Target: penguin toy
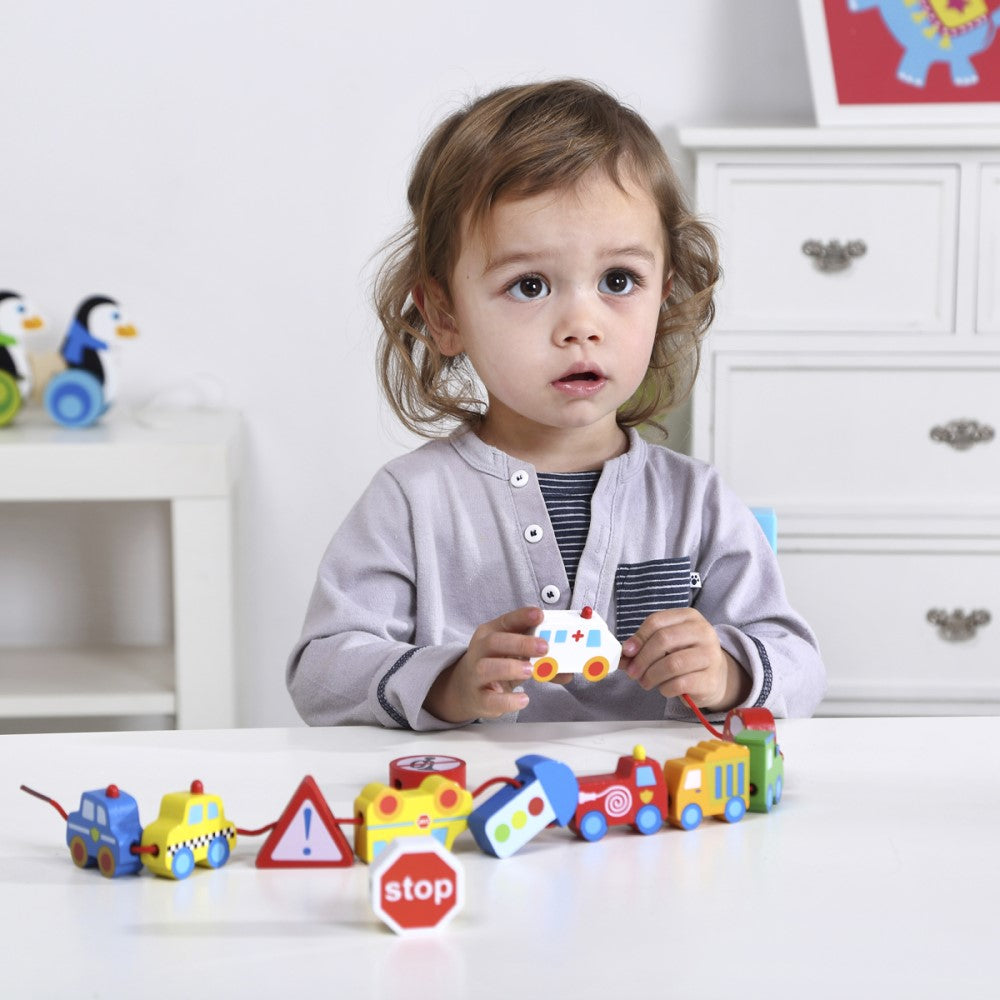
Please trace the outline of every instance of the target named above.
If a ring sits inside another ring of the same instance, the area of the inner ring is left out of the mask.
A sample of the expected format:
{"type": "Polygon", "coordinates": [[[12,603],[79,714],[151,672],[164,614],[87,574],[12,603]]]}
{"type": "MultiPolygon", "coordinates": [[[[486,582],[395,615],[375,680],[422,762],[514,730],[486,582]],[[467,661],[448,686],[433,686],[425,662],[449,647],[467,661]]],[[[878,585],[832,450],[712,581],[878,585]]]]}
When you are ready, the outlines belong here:
{"type": "Polygon", "coordinates": [[[102,386],[105,408],[118,396],[118,364],[114,348],[117,338],[134,338],[137,333],[136,328],[125,320],[119,304],[113,299],[103,296],[91,296],[81,303],[60,348],[60,353],[68,368],[83,370],[93,375],[102,386]]]}
{"type": "Polygon", "coordinates": [[[22,340],[23,333],[30,330],[36,331],[44,328],[45,322],[39,313],[29,302],[16,292],[5,290],[0,292],[0,426],[7,424],[14,418],[23,400],[30,395],[33,385],[32,372],[22,340]]]}
{"type": "Polygon", "coordinates": [[[116,349],[120,339],[130,339],[138,335],[135,326],[127,321],[120,306],[115,300],[105,296],[91,296],[80,304],[60,347],[60,354],[67,369],[52,379],[45,392],[45,405],[53,419],[65,426],[87,426],[95,422],[107,409],[117,396],[119,379],[116,349]]]}

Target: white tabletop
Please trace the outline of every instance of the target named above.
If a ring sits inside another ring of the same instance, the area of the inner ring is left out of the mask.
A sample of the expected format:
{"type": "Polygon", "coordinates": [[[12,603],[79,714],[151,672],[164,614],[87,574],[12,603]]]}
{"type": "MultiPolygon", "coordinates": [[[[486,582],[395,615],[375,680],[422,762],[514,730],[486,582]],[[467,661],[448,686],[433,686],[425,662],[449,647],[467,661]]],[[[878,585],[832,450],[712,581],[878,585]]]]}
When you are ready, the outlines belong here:
{"type": "Polygon", "coordinates": [[[677,756],[707,735],[697,726],[578,724],[478,727],[440,735],[357,728],[12,736],[0,737],[0,993],[5,997],[386,997],[402,998],[727,997],[980,997],[996,995],[997,901],[1000,896],[1000,718],[778,721],[778,736],[786,757],[786,795],[771,815],[751,814],[733,826],[709,820],[692,832],[669,828],[648,837],[616,828],[597,844],[584,843],[564,829],[550,829],[506,861],[483,855],[467,832],[455,844],[466,873],[467,906],[446,929],[418,937],[397,937],[374,918],[367,900],[367,867],[259,871],[253,862],[264,838],[241,838],[228,864],[217,872],[199,868],[181,883],[143,873],[110,880],[72,865],[65,843],[65,824],[51,807],[17,790],[22,782],[76,809],[81,791],[115,782],[136,797],[144,824],[155,818],[162,793],[186,789],[194,777],[223,798],[226,815],[241,828],[259,827],[278,819],[304,775],[313,774],[336,817],[350,816],[356,794],[369,781],[388,781],[388,761],[410,753],[451,753],[467,760],[470,789],[494,776],[516,774],[514,759],[529,751],[557,758],[582,775],[607,771],[639,741],[657,761],[677,756]]]}

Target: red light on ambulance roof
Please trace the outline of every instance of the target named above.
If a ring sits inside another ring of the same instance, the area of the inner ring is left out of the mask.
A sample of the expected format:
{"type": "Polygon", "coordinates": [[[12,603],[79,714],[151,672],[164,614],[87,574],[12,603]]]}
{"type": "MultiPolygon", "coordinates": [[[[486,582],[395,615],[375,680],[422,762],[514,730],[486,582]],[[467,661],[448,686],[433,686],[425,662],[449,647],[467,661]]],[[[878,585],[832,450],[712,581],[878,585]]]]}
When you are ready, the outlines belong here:
{"type": "Polygon", "coordinates": [[[581,617],[585,619],[590,619],[593,615],[593,609],[589,606],[585,606],[581,611],[581,617]]]}

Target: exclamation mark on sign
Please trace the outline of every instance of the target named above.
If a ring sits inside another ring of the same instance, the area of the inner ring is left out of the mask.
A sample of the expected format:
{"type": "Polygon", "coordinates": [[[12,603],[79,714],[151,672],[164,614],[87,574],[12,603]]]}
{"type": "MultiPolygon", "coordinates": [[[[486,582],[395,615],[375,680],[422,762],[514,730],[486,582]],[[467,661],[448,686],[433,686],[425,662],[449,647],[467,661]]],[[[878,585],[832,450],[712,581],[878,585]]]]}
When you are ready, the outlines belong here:
{"type": "MultiPolygon", "coordinates": [[[[309,840],[312,815],[312,809],[309,807],[305,807],[303,813],[305,829],[305,838],[307,842],[309,840]]],[[[303,854],[308,857],[311,853],[311,848],[308,846],[303,846],[303,854]]]]}

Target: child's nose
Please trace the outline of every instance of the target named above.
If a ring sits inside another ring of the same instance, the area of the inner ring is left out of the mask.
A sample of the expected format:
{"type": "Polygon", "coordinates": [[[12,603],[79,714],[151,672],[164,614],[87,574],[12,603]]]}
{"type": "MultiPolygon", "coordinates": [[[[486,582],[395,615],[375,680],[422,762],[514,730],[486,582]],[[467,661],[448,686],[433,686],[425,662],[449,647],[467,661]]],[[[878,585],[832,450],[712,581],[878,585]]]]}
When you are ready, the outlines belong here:
{"type": "Polygon", "coordinates": [[[585,294],[575,294],[567,299],[563,309],[560,313],[553,332],[554,341],[560,345],[591,343],[603,341],[603,334],[597,314],[597,303],[591,302],[585,294]]]}

